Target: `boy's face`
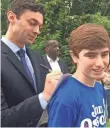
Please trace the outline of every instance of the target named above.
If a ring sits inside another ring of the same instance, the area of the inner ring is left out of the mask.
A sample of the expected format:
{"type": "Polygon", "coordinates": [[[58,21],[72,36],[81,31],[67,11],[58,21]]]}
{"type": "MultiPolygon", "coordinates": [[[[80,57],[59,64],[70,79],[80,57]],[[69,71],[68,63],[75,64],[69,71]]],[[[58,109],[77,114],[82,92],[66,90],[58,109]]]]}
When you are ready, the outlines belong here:
{"type": "Polygon", "coordinates": [[[75,58],[77,59],[75,60],[77,64],[77,70],[76,70],[80,75],[80,77],[84,77],[82,78],[87,79],[96,80],[94,79],[101,80],[103,77],[104,79],[104,72],[106,69],[109,63],[109,49],[107,48],[101,48],[103,49],[91,50],[87,50],[83,49],[79,54],[79,58],[75,58]]]}

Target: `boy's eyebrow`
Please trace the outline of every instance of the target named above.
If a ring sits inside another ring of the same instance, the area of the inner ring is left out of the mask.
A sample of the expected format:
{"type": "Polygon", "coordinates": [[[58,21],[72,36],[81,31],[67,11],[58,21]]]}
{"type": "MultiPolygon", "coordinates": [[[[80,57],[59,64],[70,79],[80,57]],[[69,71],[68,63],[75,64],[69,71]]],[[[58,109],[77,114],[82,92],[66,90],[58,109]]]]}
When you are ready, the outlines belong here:
{"type": "Polygon", "coordinates": [[[88,52],[83,55],[86,55],[93,54],[97,54],[97,52],[88,52]]]}
{"type": "MultiPolygon", "coordinates": [[[[97,52],[91,51],[92,52],[88,52],[83,55],[87,55],[91,54],[94,55],[92,54],[97,54],[97,52]]],[[[103,53],[109,53],[109,50],[105,50],[107,51],[100,52],[103,53]]]]}
{"type": "Polygon", "coordinates": [[[109,53],[110,51],[108,50],[103,52],[101,53],[109,53]]]}

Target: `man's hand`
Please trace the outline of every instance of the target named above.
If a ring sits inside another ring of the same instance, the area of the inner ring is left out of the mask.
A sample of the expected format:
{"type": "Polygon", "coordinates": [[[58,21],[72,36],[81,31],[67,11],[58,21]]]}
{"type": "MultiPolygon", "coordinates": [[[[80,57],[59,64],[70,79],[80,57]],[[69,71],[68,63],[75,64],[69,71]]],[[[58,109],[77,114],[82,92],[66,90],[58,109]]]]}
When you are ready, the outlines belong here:
{"type": "Polygon", "coordinates": [[[48,101],[50,98],[57,85],[58,82],[61,76],[63,75],[62,72],[56,71],[52,71],[51,73],[47,74],[45,82],[45,84],[44,88],[43,93],[42,93],[46,101],[48,101]]]}

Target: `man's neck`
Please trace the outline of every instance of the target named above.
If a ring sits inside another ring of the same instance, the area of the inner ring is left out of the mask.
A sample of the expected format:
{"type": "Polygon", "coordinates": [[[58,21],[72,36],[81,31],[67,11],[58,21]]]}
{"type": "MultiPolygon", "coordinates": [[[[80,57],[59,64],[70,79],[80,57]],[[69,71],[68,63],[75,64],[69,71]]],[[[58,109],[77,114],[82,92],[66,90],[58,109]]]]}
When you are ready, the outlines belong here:
{"type": "Polygon", "coordinates": [[[56,61],[57,57],[54,57],[47,54],[49,58],[50,58],[54,61],[56,61]]]}
{"type": "Polygon", "coordinates": [[[23,42],[21,42],[17,36],[16,34],[15,36],[15,32],[13,30],[13,26],[11,25],[9,25],[8,29],[5,36],[7,39],[16,45],[20,48],[23,48],[24,46],[23,42]]]}
{"type": "Polygon", "coordinates": [[[16,45],[20,48],[23,48],[24,46],[24,44],[20,43],[16,40],[12,37],[14,36],[9,35],[11,34],[6,33],[5,38],[7,39],[16,45]]]}

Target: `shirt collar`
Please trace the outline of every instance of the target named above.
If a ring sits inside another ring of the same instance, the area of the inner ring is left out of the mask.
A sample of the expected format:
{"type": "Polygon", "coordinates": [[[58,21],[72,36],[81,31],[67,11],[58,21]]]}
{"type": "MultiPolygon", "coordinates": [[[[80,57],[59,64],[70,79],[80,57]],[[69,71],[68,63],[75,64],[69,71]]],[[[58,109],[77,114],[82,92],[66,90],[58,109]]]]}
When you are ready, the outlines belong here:
{"type": "Polygon", "coordinates": [[[47,59],[49,62],[58,62],[59,60],[58,56],[55,61],[53,61],[47,54],[46,57],[47,55],[47,59]]]}
{"type": "MultiPolygon", "coordinates": [[[[17,45],[10,41],[4,36],[3,35],[1,40],[15,53],[19,51],[20,49],[17,45]]],[[[26,52],[26,49],[25,44],[23,48],[26,52]]]]}

